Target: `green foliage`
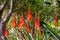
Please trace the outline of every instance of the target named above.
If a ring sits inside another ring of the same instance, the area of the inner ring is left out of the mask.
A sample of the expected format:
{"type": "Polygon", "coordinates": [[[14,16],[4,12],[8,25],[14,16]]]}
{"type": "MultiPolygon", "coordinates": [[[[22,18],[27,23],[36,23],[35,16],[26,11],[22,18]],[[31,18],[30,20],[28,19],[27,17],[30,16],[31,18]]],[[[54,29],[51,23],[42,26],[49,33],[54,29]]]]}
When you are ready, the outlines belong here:
{"type": "MultiPolygon", "coordinates": [[[[46,1],[46,0],[13,0],[14,1],[14,6],[13,6],[13,14],[15,14],[18,17],[20,18],[20,16],[17,15],[23,14],[21,12],[24,12],[24,17],[26,17],[28,11],[28,6],[30,6],[33,15],[33,19],[34,19],[34,15],[38,12],[40,16],[40,18],[41,18],[42,22],[41,22],[41,25],[42,25],[44,32],[43,38],[41,38],[41,36],[40,36],[40,30],[39,29],[36,35],[37,35],[37,38],[36,38],[37,40],[42,40],[42,39],[49,40],[49,39],[51,40],[51,39],[53,40],[53,39],[56,39],[57,40],[58,39],[59,40],[60,39],[60,36],[59,35],[60,32],[57,29],[51,27],[53,25],[54,26],[55,25],[53,21],[54,21],[55,17],[56,14],[55,14],[55,12],[58,13],[58,16],[60,20],[60,15],[59,14],[60,13],[60,6],[59,5],[60,5],[60,1],[56,1],[57,2],[57,5],[56,6],[53,3],[54,0],[48,0],[46,1]],[[46,24],[47,22],[51,22],[51,25],[50,26],[48,24],[46,24]],[[46,23],[43,22],[44,20],[46,23]],[[48,2],[46,3],[46,2],[48,2]],[[49,3],[51,3],[49,4],[49,3]],[[55,10],[55,9],[57,9],[55,10]],[[48,37],[49,36],[49,37],[48,37]]],[[[8,27],[10,32],[10,35],[13,35],[11,37],[8,38],[9,40],[17,40],[15,35],[16,32],[11,32],[11,31],[16,31],[11,29],[12,27],[10,25],[11,25],[11,21],[12,21],[13,16],[12,15],[8,23],[9,27],[8,27]]],[[[34,35],[32,35],[32,33],[26,33],[26,29],[23,30],[23,31],[20,32],[20,31],[18,32],[20,36],[23,37],[24,36],[24,37],[27,37],[26,34],[28,35],[28,38],[29,40],[34,40],[34,37],[33,37],[34,35]],[[23,34],[24,34],[23,36],[21,36],[22,35],[22,32],[23,32],[23,34]],[[24,32],[25,32],[25,33],[24,32]],[[25,33],[26,33],[26,34],[25,33]],[[20,34],[21,34],[21,35],[20,34]],[[24,35],[25,35],[25,36],[24,35]]],[[[10,0],[8,0],[7,4],[6,4],[7,5],[4,11],[9,10],[9,6],[10,6],[10,0]]],[[[33,28],[33,25],[34,23],[33,22],[34,20],[31,23],[32,26],[31,26],[31,30],[33,30],[34,28],[33,28]]],[[[3,0],[0,0],[0,6],[3,3],[3,0]]],[[[17,24],[19,19],[17,18],[17,24]]],[[[6,15],[3,15],[4,16],[4,19],[6,15]]],[[[59,24],[60,25],[60,24],[59,24]]],[[[19,28],[18,28],[19,29],[19,28]]],[[[20,38],[19,39],[20,39],[20,38]]]]}
{"type": "Polygon", "coordinates": [[[47,23],[41,22],[42,24],[42,28],[43,26],[44,30],[51,34],[54,38],[55,38],[57,39],[55,40],[60,39],[58,34],[54,28],[53,30],[50,26],[49,28],[49,25],[45,24],[47,23]]]}

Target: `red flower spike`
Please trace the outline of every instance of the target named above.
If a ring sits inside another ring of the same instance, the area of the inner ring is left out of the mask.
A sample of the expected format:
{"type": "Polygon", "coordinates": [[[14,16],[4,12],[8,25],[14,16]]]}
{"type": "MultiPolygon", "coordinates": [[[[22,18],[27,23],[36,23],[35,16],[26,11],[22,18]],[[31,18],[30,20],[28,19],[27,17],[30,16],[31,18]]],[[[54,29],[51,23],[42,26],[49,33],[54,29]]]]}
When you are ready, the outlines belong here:
{"type": "Polygon", "coordinates": [[[15,28],[16,28],[16,24],[17,26],[16,22],[16,18],[14,18],[12,22],[12,27],[15,28]]]}
{"type": "Polygon", "coordinates": [[[40,34],[42,37],[43,31],[40,21],[40,17],[38,15],[38,21],[37,19],[38,23],[37,21],[38,24],[38,28],[40,28],[40,34]]]}
{"type": "Polygon", "coordinates": [[[9,32],[7,28],[4,33],[5,37],[9,38],[7,37],[9,37],[9,32]]]}
{"type": "Polygon", "coordinates": [[[27,32],[31,32],[30,27],[31,26],[27,26],[26,30],[27,28],[27,32]]]}
{"type": "Polygon", "coordinates": [[[35,16],[34,21],[34,25],[35,29],[38,29],[36,30],[40,29],[40,34],[42,37],[43,31],[40,21],[40,17],[38,16],[39,17],[35,16]]]}
{"type": "Polygon", "coordinates": [[[55,25],[58,26],[58,16],[56,16],[55,21],[55,25]]]}
{"type": "Polygon", "coordinates": [[[23,29],[24,25],[25,27],[25,22],[24,17],[22,17],[19,22],[18,25],[20,29],[23,29]]]}
{"type": "Polygon", "coordinates": [[[38,27],[40,28],[41,27],[40,18],[38,15],[38,21],[37,19],[38,23],[38,27]]]}
{"type": "Polygon", "coordinates": [[[30,8],[31,7],[28,7],[28,11],[27,20],[30,21],[32,20],[32,14],[30,8]]]}

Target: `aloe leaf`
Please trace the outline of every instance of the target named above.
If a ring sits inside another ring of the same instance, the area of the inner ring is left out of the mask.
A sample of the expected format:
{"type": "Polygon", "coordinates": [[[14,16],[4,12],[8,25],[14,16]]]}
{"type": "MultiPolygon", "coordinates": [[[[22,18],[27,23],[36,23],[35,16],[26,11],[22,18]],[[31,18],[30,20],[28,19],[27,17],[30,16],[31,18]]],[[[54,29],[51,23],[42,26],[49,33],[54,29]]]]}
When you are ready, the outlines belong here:
{"type": "Polygon", "coordinates": [[[42,21],[41,24],[44,29],[45,30],[51,34],[54,38],[59,39],[60,39],[58,35],[55,31],[51,30],[50,26],[45,23],[42,21]]]}
{"type": "Polygon", "coordinates": [[[29,40],[34,40],[31,34],[32,33],[28,33],[28,36],[29,40]]]}

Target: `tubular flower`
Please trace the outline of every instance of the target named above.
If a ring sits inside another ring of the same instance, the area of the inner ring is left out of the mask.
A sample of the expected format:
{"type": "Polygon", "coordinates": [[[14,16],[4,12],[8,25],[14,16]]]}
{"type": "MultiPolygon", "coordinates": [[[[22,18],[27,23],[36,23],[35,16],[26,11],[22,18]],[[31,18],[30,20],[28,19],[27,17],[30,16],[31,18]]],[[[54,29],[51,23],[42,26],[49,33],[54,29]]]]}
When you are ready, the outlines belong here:
{"type": "Polygon", "coordinates": [[[8,38],[9,36],[9,32],[7,28],[6,29],[4,33],[5,37],[8,38]]]}
{"type": "Polygon", "coordinates": [[[35,29],[39,30],[38,29],[40,30],[40,34],[42,37],[43,31],[40,21],[40,17],[38,16],[37,18],[35,15],[34,21],[34,25],[35,29]]]}
{"type": "Polygon", "coordinates": [[[30,21],[32,20],[32,14],[30,8],[31,7],[28,7],[28,11],[27,20],[30,21]]]}
{"type": "Polygon", "coordinates": [[[35,15],[34,22],[34,28],[37,29],[38,28],[37,24],[38,26],[37,21],[37,17],[35,15]]]}
{"type": "Polygon", "coordinates": [[[38,15],[38,21],[37,19],[38,23],[38,28],[40,28],[40,34],[42,37],[43,31],[40,21],[40,17],[38,15]]]}
{"type": "Polygon", "coordinates": [[[55,25],[58,26],[58,16],[56,16],[55,21],[55,25]]]}
{"type": "Polygon", "coordinates": [[[40,19],[39,15],[37,20],[38,26],[39,29],[41,26],[40,19]]]}
{"type": "Polygon", "coordinates": [[[28,31],[26,32],[31,32],[30,27],[31,26],[27,26],[26,30],[28,31]]]}
{"type": "Polygon", "coordinates": [[[22,17],[19,22],[18,25],[20,29],[23,29],[24,25],[25,27],[25,22],[24,17],[22,17]]]}
{"type": "Polygon", "coordinates": [[[16,22],[16,18],[15,17],[12,21],[12,24],[11,24],[13,28],[16,28],[16,24],[17,26],[16,22]]]}

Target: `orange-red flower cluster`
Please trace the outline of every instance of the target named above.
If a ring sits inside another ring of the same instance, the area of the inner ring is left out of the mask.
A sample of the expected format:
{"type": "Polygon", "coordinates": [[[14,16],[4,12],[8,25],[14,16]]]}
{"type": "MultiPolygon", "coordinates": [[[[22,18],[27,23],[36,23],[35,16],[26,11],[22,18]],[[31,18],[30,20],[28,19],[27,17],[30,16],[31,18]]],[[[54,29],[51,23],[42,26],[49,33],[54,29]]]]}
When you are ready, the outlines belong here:
{"type": "Polygon", "coordinates": [[[18,25],[20,29],[24,29],[22,28],[26,25],[25,22],[24,17],[22,17],[19,22],[18,25]]]}
{"type": "Polygon", "coordinates": [[[15,17],[12,21],[12,22],[11,26],[15,29],[17,25],[16,23],[16,19],[15,17]]]}
{"type": "Polygon", "coordinates": [[[31,32],[30,26],[27,26],[26,30],[28,31],[26,32],[31,32]]]}
{"type": "Polygon", "coordinates": [[[36,30],[40,29],[40,33],[42,37],[43,31],[40,21],[40,17],[38,16],[39,17],[35,16],[34,21],[34,27],[36,30]]]}
{"type": "Polygon", "coordinates": [[[30,21],[32,20],[32,14],[29,6],[28,9],[27,20],[30,21]]]}
{"type": "Polygon", "coordinates": [[[6,24],[6,28],[4,32],[5,37],[8,38],[9,36],[9,31],[7,27],[9,26],[6,24]]]}
{"type": "Polygon", "coordinates": [[[55,21],[56,28],[58,25],[58,16],[56,16],[55,21]]]}

